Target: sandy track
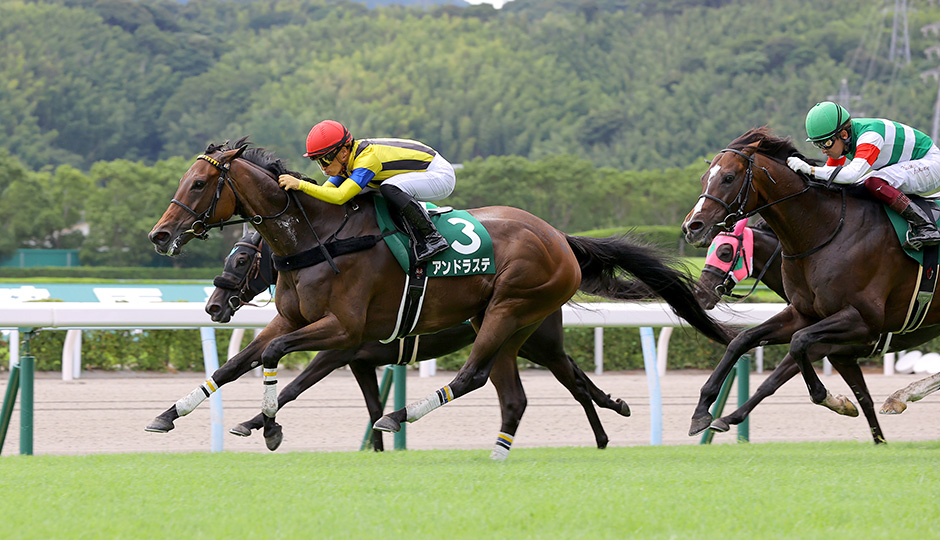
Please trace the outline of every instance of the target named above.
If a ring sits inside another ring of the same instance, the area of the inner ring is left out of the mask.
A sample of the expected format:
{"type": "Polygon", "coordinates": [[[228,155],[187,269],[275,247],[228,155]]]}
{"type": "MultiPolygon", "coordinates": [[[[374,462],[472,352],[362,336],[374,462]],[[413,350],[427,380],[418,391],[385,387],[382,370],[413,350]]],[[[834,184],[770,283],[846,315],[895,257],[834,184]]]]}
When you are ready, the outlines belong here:
{"type": "MultiPolygon", "coordinates": [[[[143,428],[153,418],[202,382],[200,374],[153,375],[85,373],[79,381],[62,382],[58,373],[37,374],[35,389],[34,455],[49,455],[148,452],[198,452],[210,450],[210,411],[207,401],[191,414],[177,421],[175,430],[167,434],[144,433],[143,428]]],[[[278,420],[285,428],[285,440],[279,451],[346,451],[358,449],[369,417],[352,374],[339,370],[279,413],[278,420]]],[[[755,443],[784,441],[871,440],[864,418],[846,418],[811,404],[801,379],[797,376],[756,409],[750,420],[750,440],[755,443]]],[[[529,370],[521,373],[529,404],[516,436],[515,448],[543,446],[594,446],[594,439],[582,410],[548,372],[529,370]]],[[[494,388],[491,384],[432,413],[416,423],[407,425],[407,442],[410,449],[490,448],[500,427],[499,410],[494,388]]],[[[628,401],[634,414],[628,419],[603,409],[599,413],[613,447],[650,444],[650,424],[647,381],[643,372],[612,372],[592,377],[602,389],[628,401]]],[[[664,445],[697,444],[700,438],[687,436],[690,416],[707,373],[698,371],[669,372],[662,380],[664,445]]],[[[228,451],[267,452],[260,434],[245,439],[227,434],[227,429],[259,412],[262,389],[260,379],[249,375],[223,388],[225,437],[224,448],[228,451]]],[[[915,404],[899,416],[878,415],[889,442],[940,439],[940,393],[915,404]]],[[[865,377],[878,407],[887,395],[922,376],[869,373],[865,377]]],[[[435,377],[419,378],[416,371],[409,371],[407,388],[408,402],[417,400],[452,380],[453,372],[439,372],[435,377]]],[[[19,409],[17,405],[2,455],[19,453],[19,409]]],[[[842,380],[836,375],[822,378],[833,394],[850,392],[842,380]]],[[[715,443],[734,443],[735,431],[715,436],[715,443]]],[[[749,377],[752,392],[765,379],[766,373],[749,377]]],[[[297,373],[281,372],[281,387],[297,373]]],[[[386,448],[392,448],[391,436],[386,435],[386,448]]],[[[734,390],[728,403],[737,403],[734,390]]],[[[0,392],[8,383],[5,373],[0,392]]]]}

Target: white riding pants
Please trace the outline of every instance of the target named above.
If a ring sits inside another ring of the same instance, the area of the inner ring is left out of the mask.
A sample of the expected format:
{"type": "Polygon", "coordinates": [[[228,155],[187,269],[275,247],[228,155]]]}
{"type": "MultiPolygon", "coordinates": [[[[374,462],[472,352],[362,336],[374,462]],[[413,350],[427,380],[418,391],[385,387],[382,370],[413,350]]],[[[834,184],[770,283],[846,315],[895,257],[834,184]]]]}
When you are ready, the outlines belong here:
{"type": "Polygon", "coordinates": [[[383,181],[383,184],[393,185],[406,192],[419,201],[435,201],[443,199],[450,195],[454,190],[456,181],[454,167],[438,153],[431,161],[426,171],[417,171],[404,173],[396,175],[383,181]]]}
{"type": "Polygon", "coordinates": [[[881,178],[893,187],[906,194],[912,194],[927,198],[940,198],[940,150],[935,144],[923,158],[899,163],[887,166],[881,169],[868,172],[860,178],[859,184],[870,177],[881,178]]]}

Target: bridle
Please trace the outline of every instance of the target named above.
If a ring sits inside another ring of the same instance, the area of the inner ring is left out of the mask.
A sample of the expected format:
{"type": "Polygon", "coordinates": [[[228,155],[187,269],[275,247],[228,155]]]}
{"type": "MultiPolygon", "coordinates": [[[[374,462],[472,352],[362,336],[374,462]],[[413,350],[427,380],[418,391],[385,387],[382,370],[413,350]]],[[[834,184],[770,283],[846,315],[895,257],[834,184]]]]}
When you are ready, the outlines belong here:
{"type": "Polygon", "coordinates": [[[230,170],[230,163],[222,163],[204,154],[198,156],[196,160],[203,160],[216,168],[219,174],[215,192],[213,198],[205,212],[199,213],[174,197],[170,203],[180,206],[194,217],[195,221],[186,232],[201,240],[207,240],[210,229],[215,228],[222,228],[226,225],[231,225],[244,223],[259,224],[265,220],[278,218],[288,210],[291,202],[291,196],[286,196],[287,200],[283,209],[275,214],[268,216],[255,215],[248,218],[224,220],[214,223],[207,223],[208,218],[214,215],[224,187],[227,183],[236,200],[236,210],[245,208],[236,191],[229,176],[230,170]]]}
{"type": "MultiPolygon", "coordinates": [[[[722,222],[715,225],[725,232],[730,232],[736,222],[753,216],[768,208],[799,196],[814,188],[829,189],[827,184],[806,179],[802,174],[801,176],[806,184],[804,189],[763,205],[749,212],[744,212],[750,191],[757,192],[753,185],[754,170],[755,166],[763,171],[772,184],[777,184],[766,167],[756,165],[754,157],[736,149],[726,148],[718,153],[731,152],[743,158],[748,163],[744,181],[738,193],[730,204],[719,198],[703,192],[700,197],[717,202],[726,210],[727,214],[722,222]],[[737,210],[732,209],[737,205],[737,210]]],[[[786,259],[798,259],[807,257],[819,251],[832,242],[841,230],[845,221],[847,203],[845,190],[840,188],[842,199],[840,222],[830,236],[821,244],[804,252],[793,255],[781,253],[782,257],[786,259]]],[[[771,159],[777,160],[771,156],[765,156],[771,159]]]]}
{"type": "Polygon", "coordinates": [[[268,251],[267,261],[264,255],[263,241],[260,236],[257,244],[251,242],[241,241],[235,243],[235,248],[227,260],[222,274],[213,279],[213,285],[220,289],[236,291],[239,293],[229,297],[227,303],[232,310],[236,311],[243,305],[254,305],[249,302],[273,283],[276,275],[270,264],[270,252],[268,251]],[[243,273],[238,269],[230,268],[229,261],[231,257],[237,254],[239,248],[246,248],[253,252],[252,261],[245,268],[243,273]]]}

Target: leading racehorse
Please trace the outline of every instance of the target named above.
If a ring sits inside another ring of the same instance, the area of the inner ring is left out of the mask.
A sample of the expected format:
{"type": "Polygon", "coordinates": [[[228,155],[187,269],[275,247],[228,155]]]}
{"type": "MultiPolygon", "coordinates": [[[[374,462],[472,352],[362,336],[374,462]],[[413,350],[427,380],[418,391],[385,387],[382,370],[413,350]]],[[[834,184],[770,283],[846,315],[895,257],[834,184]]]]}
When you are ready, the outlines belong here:
{"type": "MultiPolygon", "coordinates": [[[[728,347],[718,366],[705,384],[691,422],[690,435],[706,429],[713,420],[707,408],[715,399],[723,380],[741,354],[759,344],[790,344],[789,353],[796,361],[813,401],[845,415],[858,412],[845,396],[832,397],[815,372],[811,363],[827,355],[834,365],[857,363],[857,358],[922,343],[940,333],[940,309],[933,302],[919,330],[895,336],[907,324],[919,264],[904,254],[880,202],[847,195],[846,190],[832,190],[789,169],[785,162],[790,155],[800,155],[789,139],[779,138],[763,127],[750,130],[717,154],[702,178],[702,195],[682,225],[687,242],[706,246],[717,232],[759,212],[782,243],[784,287],[791,304],[764,323],[739,334],[728,347]]],[[[853,388],[866,415],[875,415],[869,398],[853,388]]]]}
{"type": "MultiPolygon", "coordinates": [[[[476,334],[468,323],[447,330],[410,339],[410,345],[398,340],[389,343],[369,342],[356,349],[320,351],[306,368],[281,391],[278,397],[278,408],[282,408],[339,366],[348,365],[356,378],[365,399],[371,422],[376,422],[383,414],[375,370],[377,366],[436,358],[471,345],[476,334]]],[[[521,347],[520,355],[539,365],[546,367],[583,407],[593,431],[597,448],[605,448],[609,441],[593,403],[625,416],[631,415],[627,402],[612,398],[597,387],[565,351],[561,310],[549,316],[521,347]]],[[[228,322],[241,306],[251,302],[260,292],[268,290],[279,272],[274,268],[272,253],[257,231],[252,231],[240,239],[226,259],[222,275],[215,277],[216,288],[207,300],[206,309],[214,321],[228,322]]],[[[497,392],[501,414],[501,426],[491,457],[498,460],[506,458],[527,404],[515,360],[507,363],[495,363],[489,377],[497,392]]],[[[248,437],[252,431],[263,427],[263,415],[259,415],[232,428],[229,433],[248,437]]],[[[372,431],[372,446],[377,452],[384,449],[381,432],[372,431]]],[[[264,442],[273,451],[280,445],[282,433],[278,432],[274,438],[264,442]]]]}
{"type": "MultiPolygon", "coordinates": [[[[327,263],[279,272],[275,298],[278,314],[247,348],[224,364],[215,375],[165,413],[169,415],[189,412],[244,365],[264,365],[264,396],[262,402],[266,436],[276,428],[278,360],[292,351],[352,348],[364,342],[386,339],[395,330],[405,275],[388,248],[381,244],[372,198],[362,197],[340,206],[283,191],[275,178],[286,167],[269,152],[259,148],[248,149],[244,138],[233,145],[211,145],[183,176],[172,202],[148,236],[160,254],[178,255],[184,245],[237,213],[251,222],[278,257],[299,256],[302,252],[318,253],[327,263]],[[363,250],[337,255],[339,244],[356,243],[363,250]]],[[[661,297],[684,319],[711,338],[726,343],[730,335],[695,302],[692,277],[667,265],[655,251],[622,238],[595,239],[569,236],[524,210],[508,207],[483,207],[470,212],[486,228],[493,241],[495,274],[428,279],[422,311],[412,334],[433,333],[470,320],[478,333],[468,359],[452,382],[422,400],[381,418],[375,428],[395,432],[403,421],[415,421],[432,410],[483,385],[495,360],[516,357],[520,346],[545,319],[568,301],[577,290],[619,299],[661,297]],[[618,278],[619,271],[631,273],[638,281],[618,278]]]]}

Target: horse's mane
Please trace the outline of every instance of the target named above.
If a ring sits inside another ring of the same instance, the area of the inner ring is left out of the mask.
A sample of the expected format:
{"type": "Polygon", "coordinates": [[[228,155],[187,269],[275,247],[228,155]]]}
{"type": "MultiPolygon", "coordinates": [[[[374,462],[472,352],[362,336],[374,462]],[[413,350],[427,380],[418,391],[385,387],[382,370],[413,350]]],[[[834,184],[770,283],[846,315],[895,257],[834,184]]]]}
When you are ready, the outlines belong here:
{"type": "Polygon", "coordinates": [[[273,151],[260,147],[250,147],[251,143],[248,140],[248,136],[244,136],[231,145],[227,139],[224,143],[218,145],[210,143],[207,147],[205,152],[207,155],[219,151],[225,151],[245,148],[240,157],[257,165],[269,171],[276,177],[282,174],[287,174],[306,181],[318,184],[316,180],[310,178],[298,172],[290,170],[282,159],[277,157],[273,151]]]}
{"type": "Polygon", "coordinates": [[[789,137],[778,137],[767,125],[751,129],[730,143],[728,148],[741,151],[748,147],[753,146],[756,151],[784,162],[788,157],[796,156],[813,165],[822,165],[821,161],[812,158],[808,158],[799,152],[789,137]]]}

